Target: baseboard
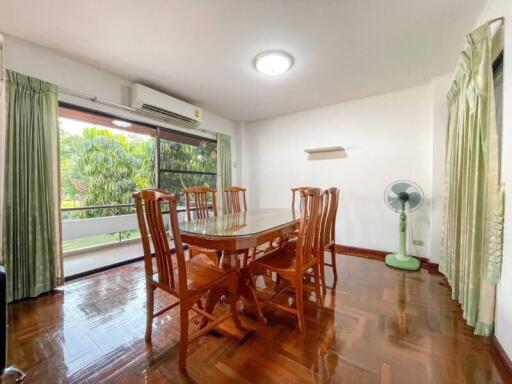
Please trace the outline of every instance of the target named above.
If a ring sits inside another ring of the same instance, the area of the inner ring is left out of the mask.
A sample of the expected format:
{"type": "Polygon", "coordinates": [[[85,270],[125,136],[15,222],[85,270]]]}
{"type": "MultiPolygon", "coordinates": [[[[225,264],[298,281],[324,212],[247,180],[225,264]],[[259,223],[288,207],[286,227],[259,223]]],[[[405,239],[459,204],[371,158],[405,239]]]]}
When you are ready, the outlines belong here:
{"type": "Polygon", "coordinates": [[[491,345],[492,351],[496,358],[497,368],[505,382],[512,382],[512,362],[501,345],[494,334],[491,338],[491,345]]]}
{"type": "MultiPolygon", "coordinates": [[[[386,255],[391,252],[362,248],[336,244],[335,248],[337,253],[380,261],[384,262],[386,255]]],[[[431,263],[428,258],[420,258],[422,268],[428,270],[429,273],[439,273],[439,267],[437,263],[431,263]]]]}
{"type": "Polygon", "coordinates": [[[388,252],[376,250],[368,249],[336,244],[335,247],[337,253],[365,258],[382,261],[384,261],[386,256],[388,252]]]}

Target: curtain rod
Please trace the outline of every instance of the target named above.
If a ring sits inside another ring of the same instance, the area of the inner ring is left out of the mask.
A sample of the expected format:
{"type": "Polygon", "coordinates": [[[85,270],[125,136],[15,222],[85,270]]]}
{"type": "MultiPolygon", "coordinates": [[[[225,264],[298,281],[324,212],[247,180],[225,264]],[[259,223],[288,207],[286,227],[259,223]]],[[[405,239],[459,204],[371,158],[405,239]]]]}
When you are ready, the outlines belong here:
{"type": "Polygon", "coordinates": [[[186,129],[188,131],[197,131],[209,134],[216,136],[217,132],[203,128],[193,128],[183,127],[173,122],[167,120],[156,114],[154,114],[148,111],[141,111],[129,106],[117,103],[91,95],[81,92],[77,91],[67,88],[58,86],[59,92],[69,96],[75,97],[90,101],[112,107],[124,110],[138,115],[143,116],[150,118],[175,126],[186,129]]]}

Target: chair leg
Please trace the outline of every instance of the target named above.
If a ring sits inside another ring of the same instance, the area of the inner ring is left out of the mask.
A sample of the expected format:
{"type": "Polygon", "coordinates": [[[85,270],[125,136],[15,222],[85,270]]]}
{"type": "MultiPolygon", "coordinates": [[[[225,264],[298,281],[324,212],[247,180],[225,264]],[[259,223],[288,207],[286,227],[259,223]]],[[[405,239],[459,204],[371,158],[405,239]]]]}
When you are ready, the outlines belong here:
{"type": "Polygon", "coordinates": [[[146,324],[145,341],[149,343],[152,337],[152,328],[154,309],[154,294],[155,288],[149,283],[146,284],[147,307],[146,324]]]}
{"type": "MultiPolygon", "coordinates": [[[[212,314],[215,306],[219,301],[224,293],[224,289],[222,288],[217,288],[210,291],[207,296],[205,305],[204,310],[208,313],[212,314]]],[[[208,318],[204,317],[203,317],[199,325],[199,329],[203,328],[208,324],[209,320],[208,318]]]]}
{"type": "Polygon", "coordinates": [[[184,305],[180,305],[180,341],[179,364],[179,370],[186,370],[186,366],[188,343],[188,328],[189,324],[188,313],[188,308],[184,305]]]}
{"type": "Polygon", "coordinates": [[[243,262],[242,266],[243,268],[247,268],[248,265],[249,251],[247,250],[243,252],[243,262]]]}
{"type": "Polygon", "coordinates": [[[337,274],[336,259],[336,255],[335,244],[333,244],[330,246],[331,256],[331,262],[333,270],[334,282],[338,281],[337,280],[337,274]]]}
{"type": "Polygon", "coordinates": [[[242,327],[238,314],[237,310],[238,292],[238,278],[236,274],[233,274],[233,276],[231,288],[231,298],[230,303],[231,311],[233,319],[235,325],[238,329],[242,328],[242,327]]]}
{"type": "Polygon", "coordinates": [[[275,285],[277,289],[278,287],[281,282],[281,277],[279,273],[276,273],[276,280],[275,285]]]}
{"type": "Polygon", "coordinates": [[[304,333],[305,325],[304,317],[303,292],[302,276],[297,280],[299,280],[296,284],[295,288],[296,294],[296,305],[299,330],[300,333],[304,333]]]}
{"type": "MultiPolygon", "coordinates": [[[[317,301],[317,306],[318,304],[321,308],[323,305],[323,297],[322,297],[320,285],[321,285],[320,278],[321,274],[322,275],[321,271],[320,266],[318,263],[313,267],[314,277],[315,293],[317,301]]],[[[324,288],[325,290],[325,286],[324,284],[324,288]]]]}
{"type": "Polygon", "coordinates": [[[252,308],[257,319],[259,321],[266,325],[267,321],[262,312],[258,302],[258,298],[256,294],[256,288],[254,272],[250,265],[247,269],[241,271],[241,281],[239,281],[239,295],[243,297],[248,303],[252,308]]]}
{"type": "Polygon", "coordinates": [[[319,257],[319,264],[320,276],[322,287],[324,294],[326,291],[325,272],[325,259],[324,261],[325,256],[325,252],[322,251],[319,257]]]}

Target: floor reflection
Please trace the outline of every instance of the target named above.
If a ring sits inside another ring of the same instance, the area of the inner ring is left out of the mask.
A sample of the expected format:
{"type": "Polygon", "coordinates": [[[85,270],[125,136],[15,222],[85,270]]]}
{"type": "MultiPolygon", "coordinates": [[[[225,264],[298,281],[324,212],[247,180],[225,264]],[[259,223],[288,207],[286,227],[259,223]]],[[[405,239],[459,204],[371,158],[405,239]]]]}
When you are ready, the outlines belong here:
{"type": "MultiPolygon", "coordinates": [[[[295,317],[271,308],[263,308],[270,324],[266,327],[250,316],[242,316],[243,330],[237,330],[229,320],[217,331],[190,345],[187,376],[177,370],[179,330],[179,311],[171,311],[154,322],[153,345],[144,343],[145,313],[145,296],[143,263],[136,263],[68,284],[61,291],[32,300],[23,301],[9,306],[9,347],[8,362],[26,371],[29,376],[27,383],[162,383],[188,382],[207,383],[296,383],[437,383],[470,382],[476,379],[496,383],[503,383],[489,347],[465,325],[458,307],[450,298],[449,291],[439,275],[430,275],[425,271],[410,274],[386,268],[383,263],[346,256],[338,256],[338,284],[334,288],[331,272],[327,270],[327,286],[323,307],[318,307],[314,293],[305,300],[306,332],[299,335],[295,317]],[[478,351],[478,358],[473,358],[472,351],[478,351]]],[[[275,283],[275,276],[263,276],[259,284],[270,289],[275,283]]],[[[159,308],[168,305],[172,299],[164,295],[156,295],[159,308]]],[[[282,300],[294,300],[292,294],[282,300]]]]}

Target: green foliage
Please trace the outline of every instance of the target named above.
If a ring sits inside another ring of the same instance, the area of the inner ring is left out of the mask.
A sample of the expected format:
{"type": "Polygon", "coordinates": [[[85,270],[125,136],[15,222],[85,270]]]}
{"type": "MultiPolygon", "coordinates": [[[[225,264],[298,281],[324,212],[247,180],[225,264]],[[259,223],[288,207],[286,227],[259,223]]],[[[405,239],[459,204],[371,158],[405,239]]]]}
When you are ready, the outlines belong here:
{"type": "MultiPolygon", "coordinates": [[[[211,172],[216,173],[216,144],[208,141],[201,141],[198,146],[161,140],[160,156],[162,169],[173,170],[211,172]]],[[[215,188],[216,177],[213,175],[189,174],[176,172],[161,172],[161,187],[171,193],[180,193],[183,189],[201,185],[209,186],[215,188]]]]}
{"type": "MultiPolygon", "coordinates": [[[[62,200],[66,207],[83,206],[129,204],[133,202],[132,195],[134,191],[155,186],[155,138],[129,134],[118,134],[108,129],[91,127],[83,129],[81,135],[72,135],[61,129],[60,136],[62,200]]],[[[161,168],[166,169],[211,172],[216,172],[216,144],[208,141],[198,141],[196,145],[160,140],[161,168]]],[[[182,189],[197,185],[206,185],[215,187],[216,175],[187,174],[175,172],[161,172],[161,187],[172,193],[179,193],[182,189]]],[[[124,208],[120,209],[105,209],[85,211],[74,211],[71,217],[97,217],[133,213],[133,208],[124,208]]]]}
{"type": "MultiPolygon", "coordinates": [[[[74,153],[73,149],[74,141],[78,139],[78,136],[71,135],[65,131],[61,130],[60,133],[60,156],[61,178],[62,192],[63,190],[62,198],[63,202],[69,200],[73,201],[79,198],[80,192],[74,182],[76,180],[80,180],[81,176],[73,163],[74,153]]],[[[70,205],[75,207],[75,204],[70,205]]]]}
{"type": "MultiPolygon", "coordinates": [[[[81,206],[128,204],[133,201],[131,196],[133,192],[154,185],[154,168],[147,168],[151,162],[147,158],[152,156],[152,152],[148,152],[152,139],[143,139],[133,135],[115,134],[110,130],[91,127],[83,130],[81,136],[75,135],[70,135],[63,131],[61,133],[61,166],[63,197],[82,200],[81,206]]],[[[103,209],[92,211],[77,211],[74,216],[85,217],[107,216],[131,212],[131,209],[103,209]]]]}

